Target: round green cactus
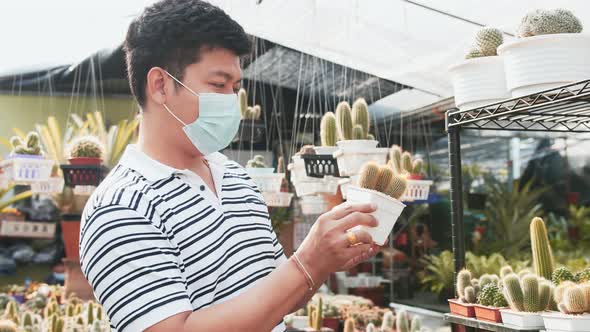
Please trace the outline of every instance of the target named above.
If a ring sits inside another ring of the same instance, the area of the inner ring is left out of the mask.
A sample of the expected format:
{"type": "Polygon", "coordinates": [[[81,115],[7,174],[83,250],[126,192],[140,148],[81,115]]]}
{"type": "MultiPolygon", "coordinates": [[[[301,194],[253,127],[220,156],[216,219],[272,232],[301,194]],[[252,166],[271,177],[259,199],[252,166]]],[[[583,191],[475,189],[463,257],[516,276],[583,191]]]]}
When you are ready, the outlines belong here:
{"type": "Polygon", "coordinates": [[[380,166],[373,162],[366,162],[361,169],[359,177],[359,186],[366,189],[375,190],[377,184],[379,172],[380,172],[380,166]]]}
{"type": "Polygon", "coordinates": [[[580,314],[585,312],[587,307],[586,300],[584,296],[584,293],[581,287],[576,285],[568,288],[565,291],[563,299],[563,303],[569,314],[580,314]]]}
{"type": "Polygon", "coordinates": [[[555,285],[559,285],[564,281],[575,281],[575,277],[571,271],[566,267],[559,267],[553,271],[551,280],[555,285]]]}
{"type": "Polygon", "coordinates": [[[409,174],[411,174],[413,170],[412,157],[412,155],[408,152],[406,151],[405,153],[404,151],[401,157],[401,164],[403,171],[409,174]]]}
{"type": "Polygon", "coordinates": [[[517,32],[517,36],[521,38],[526,37],[550,34],[569,33],[578,33],[582,32],[583,28],[581,21],[570,11],[565,9],[545,10],[538,9],[526,14],[523,18],[517,32]]]}
{"type": "Polygon", "coordinates": [[[553,296],[556,303],[559,303],[563,301],[563,297],[566,289],[575,285],[576,284],[570,281],[564,281],[559,285],[555,287],[553,296]]]}
{"type": "Polygon", "coordinates": [[[497,49],[503,42],[503,36],[502,32],[498,29],[490,27],[484,27],[477,32],[476,37],[476,44],[478,48],[483,56],[497,56],[497,49]]]}
{"type": "Polygon", "coordinates": [[[327,112],[322,118],[320,125],[320,132],[321,142],[322,146],[336,146],[337,137],[336,122],[336,115],[332,112],[327,112]]]}
{"type": "Polygon", "coordinates": [[[576,273],[574,278],[576,282],[586,282],[590,281],[590,268],[587,268],[583,270],[576,273]]]}
{"type": "Polygon", "coordinates": [[[502,291],[499,289],[497,293],[494,296],[493,304],[492,306],[501,308],[508,307],[508,304],[506,299],[502,291]]]}
{"type": "Polygon", "coordinates": [[[495,301],[495,297],[498,292],[498,287],[494,284],[490,282],[491,283],[488,283],[482,287],[480,293],[478,294],[477,303],[478,303],[485,306],[493,306],[495,301]]]}
{"type": "Polygon", "coordinates": [[[469,303],[476,303],[477,299],[477,294],[474,287],[470,286],[469,286],[465,288],[464,293],[464,302],[469,303]]]}
{"type": "Polygon", "coordinates": [[[465,59],[470,59],[482,57],[484,56],[482,52],[477,48],[473,48],[468,51],[469,52],[465,55],[465,59]]]}
{"type": "Polygon", "coordinates": [[[73,158],[85,157],[86,158],[102,158],[104,149],[101,142],[96,137],[92,136],[82,136],[72,141],[70,148],[70,157],[73,158]]]}
{"type": "Polygon", "coordinates": [[[353,128],[352,135],[352,139],[357,140],[362,140],[366,138],[363,128],[361,125],[354,125],[353,128]]]}

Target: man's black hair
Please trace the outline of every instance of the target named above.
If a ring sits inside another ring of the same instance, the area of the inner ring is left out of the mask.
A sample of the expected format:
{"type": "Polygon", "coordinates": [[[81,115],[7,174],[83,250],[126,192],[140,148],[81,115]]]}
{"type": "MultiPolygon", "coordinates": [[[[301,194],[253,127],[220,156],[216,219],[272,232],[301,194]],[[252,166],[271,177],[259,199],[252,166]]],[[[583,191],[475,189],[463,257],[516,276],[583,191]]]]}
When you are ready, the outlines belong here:
{"type": "Polygon", "coordinates": [[[250,53],[251,43],[250,39],[241,26],[218,7],[200,0],[162,0],[146,8],[144,12],[130,24],[124,44],[129,82],[131,90],[140,106],[144,106],[146,99],[146,85],[147,75],[150,69],[157,66],[165,69],[180,80],[182,80],[185,68],[189,65],[199,61],[201,51],[216,48],[226,49],[240,56],[250,53]]]}

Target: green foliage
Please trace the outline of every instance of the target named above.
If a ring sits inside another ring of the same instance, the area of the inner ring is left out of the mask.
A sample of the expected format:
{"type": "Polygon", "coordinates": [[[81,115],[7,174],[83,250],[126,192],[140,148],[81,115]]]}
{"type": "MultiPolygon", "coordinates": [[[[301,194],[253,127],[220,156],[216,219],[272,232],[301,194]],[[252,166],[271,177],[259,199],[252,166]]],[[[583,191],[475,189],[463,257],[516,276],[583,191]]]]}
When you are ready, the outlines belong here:
{"type": "Polygon", "coordinates": [[[466,266],[472,273],[475,277],[479,277],[488,274],[495,274],[499,272],[502,267],[508,265],[508,261],[501,254],[495,253],[489,256],[481,255],[483,256],[477,256],[470,252],[466,252],[466,266]]]}
{"type": "Polygon", "coordinates": [[[551,280],[555,285],[559,285],[564,281],[575,281],[575,278],[572,272],[566,267],[559,267],[553,271],[551,280]]]}
{"type": "Polygon", "coordinates": [[[454,266],[453,255],[451,251],[446,250],[437,255],[429,255],[422,258],[421,262],[425,267],[424,271],[419,272],[418,275],[420,282],[424,288],[436,294],[449,293],[453,289],[454,275],[454,266]]]}

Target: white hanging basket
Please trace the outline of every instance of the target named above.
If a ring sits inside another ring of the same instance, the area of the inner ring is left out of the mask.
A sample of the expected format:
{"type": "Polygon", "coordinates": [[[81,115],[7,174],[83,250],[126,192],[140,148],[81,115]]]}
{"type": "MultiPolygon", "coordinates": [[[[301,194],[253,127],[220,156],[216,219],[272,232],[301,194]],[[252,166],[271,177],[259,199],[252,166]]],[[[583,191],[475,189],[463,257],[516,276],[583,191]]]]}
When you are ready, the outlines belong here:
{"type": "Polygon", "coordinates": [[[407,185],[406,190],[400,199],[401,201],[405,201],[409,202],[419,200],[427,200],[428,198],[430,187],[433,183],[433,181],[427,180],[415,180],[409,179],[411,180],[407,180],[407,185]]]}
{"type": "Polygon", "coordinates": [[[379,192],[362,188],[355,186],[351,186],[348,190],[348,201],[354,203],[372,203],[377,206],[377,210],[372,214],[378,222],[378,227],[372,227],[358,226],[357,228],[367,231],[372,237],[374,242],[380,245],[384,245],[396,222],[404,209],[406,205],[399,201],[389,196],[379,192]]]}
{"type": "Polygon", "coordinates": [[[8,178],[4,173],[0,173],[0,189],[3,189],[8,187],[9,186],[10,182],[8,178]]]}
{"type": "Polygon", "coordinates": [[[291,201],[294,195],[293,193],[283,192],[262,192],[263,197],[268,207],[288,207],[291,205],[291,201]]]}
{"type": "Polygon", "coordinates": [[[49,159],[45,159],[41,157],[33,156],[20,156],[16,156],[10,157],[0,163],[0,167],[3,169],[4,173],[10,181],[20,184],[29,184],[36,181],[44,181],[49,179],[54,163],[54,161],[49,159]]]}
{"type": "Polygon", "coordinates": [[[46,194],[59,193],[63,191],[64,185],[64,181],[63,177],[50,177],[49,180],[32,182],[31,185],[31,192],[39,194],[46,194]]]}
{"type": "Polygon", "coordinates": [[[303,159],[298,155],[292,156],[293,163],[289,164],[288,168],[291,173],[290,179],[292,183],[304,181],[313,180],[316,178],[308,177],[305,168],[305,163],[303,159]]]}
{"type": "Polygon", "coordinates": [[[373,148],[371,149],[365,149],[364,151],[352,152],[347,152],[344,150],[339,150],[335,152],[333,156],[337,159],[340,176],[350,176],[359,174],[362,167],[365,163],[372,161],[380,165],[385,165],[389,148],[373,148]]]}
{"type": "Polygon", "coordinates": [[[284,179],[285,175],[284,173],[270,173],[266,174],[262,173],[263,174],[249,174],[261,192],[280,192],[283,179],[284,179]]]}
{"type": "Polygon", "coordinates": [[[327,203],[322,196],[303,196],[301,202],[301,210],[304,215],[317,215],[322,214],[327,211],[327,203]]]}
{"type": "Polygon", "coordinates": [[[96,188],[95,186],[78,185],[73,188],[73,190],[74,194],[84,196],[89,196],[93,193],[96,188]]]}
{"type": "Polygon", "coordinates": [[[339,179],[331,176],[326,176],[323,178],[309,178],[305,181],[301,181],[293,182],[296,191],[297,197],[302,197],[312,195],[321,194],[336,195],[339,184],[338,183],[339,179]]]}
{"type": "Polygon", "coordinates": [[[261,175],[271,174],[274,173],[274,168],[262,168],[249,167],[245,168],[248,174],[252,177],[252,176],[261,175]]]}
{"type": "Polygon", "coordinates": [[[502,44],[498,49],[498,53],[504,58],[505,66],[507,87],[513,97],[519,97],[545,90],[555,88],[570,83],[590,78],[590,34],[577,33],[569,34],[555,34],[543,35],[521,38],[502,44]]]}
{"type": "Polygon", "coordinates": [[[511,96],[507,88],[504,67],[504,60],[499,56],[489,56],[479,58],[467,59],[453,66],[449,69],[453,86],[455,102],[456,106],[462,111],[480,107],[507,99],[511,96]]]}

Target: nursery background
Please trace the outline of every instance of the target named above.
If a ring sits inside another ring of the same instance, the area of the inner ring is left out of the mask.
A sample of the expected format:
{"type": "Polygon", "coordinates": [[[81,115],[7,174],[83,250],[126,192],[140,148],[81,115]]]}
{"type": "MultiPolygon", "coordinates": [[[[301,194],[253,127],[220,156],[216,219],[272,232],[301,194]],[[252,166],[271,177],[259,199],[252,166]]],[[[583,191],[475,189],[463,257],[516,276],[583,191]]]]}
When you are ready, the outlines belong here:
{"type": "MultiPolygon", "coordinates": [[[[388,217],[392,227],[382,234],[379,255],[348,271],[333,274],[305,308],[284,318],[290,331],[460,331],[478,329],[492,331],[590,331],[590,179],[590,2],[581,0],[507,1],[361,0],[210,0],[242,25],[254,43],[250,54],[242,59],[243,87],[239,93],[241,120],[239,133],[222,153],[244,166],[268,205],[272,225],[288,257],[295,252],[318,217],[343,201],[355,201],[359,191],[381,192],[380,196],[404,206],[388,217]],[[365,180],[372,166],[385,184],[380,186],[365,180]]],[[[128,145],[137,142],[140,111],[129,90],[122,44],[129,24],[151,1],[23,1],[6,2],[0,15],[4,44],[0,57],[0,331],[108,331],[112,327],[80,269],[79,240],[81,211],[91,194],[118,161],[128,145]]]]}

